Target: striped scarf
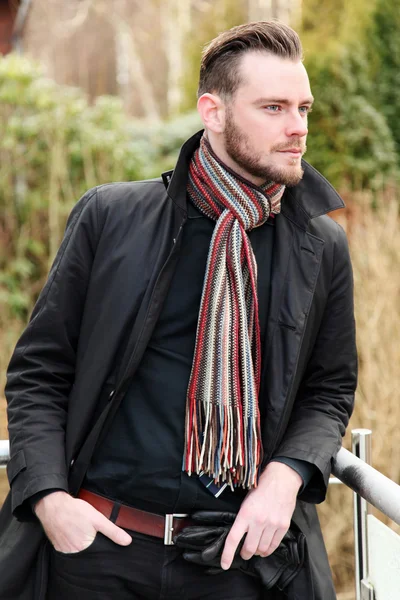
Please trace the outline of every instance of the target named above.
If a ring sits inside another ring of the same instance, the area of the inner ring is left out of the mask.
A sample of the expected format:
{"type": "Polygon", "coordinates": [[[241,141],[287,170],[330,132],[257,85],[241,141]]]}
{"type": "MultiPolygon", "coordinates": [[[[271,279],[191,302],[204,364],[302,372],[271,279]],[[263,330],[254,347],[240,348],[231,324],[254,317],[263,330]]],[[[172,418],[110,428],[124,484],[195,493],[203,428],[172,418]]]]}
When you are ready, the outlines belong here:
{"type": "Polygon", "coordinates": [[[239,485],[249,489],[257,485],[258,470],[262,459],[262,450],[258,401],[261,373],[261,350],[257,292],[257,265],[247,232],[266,222],[270,215],[279,213],[284,186],[270,182],[258,187],[236,175],[216,157],[204,135],[189,167],[188,193],[191,201],[201,212],[216,222],[209,250],[197,328],[195,351],[187,395],[185,433],[185,446],[183,468],[188,474],[205,472],[218,486],[226,482],[233,488],[239,485]]]}

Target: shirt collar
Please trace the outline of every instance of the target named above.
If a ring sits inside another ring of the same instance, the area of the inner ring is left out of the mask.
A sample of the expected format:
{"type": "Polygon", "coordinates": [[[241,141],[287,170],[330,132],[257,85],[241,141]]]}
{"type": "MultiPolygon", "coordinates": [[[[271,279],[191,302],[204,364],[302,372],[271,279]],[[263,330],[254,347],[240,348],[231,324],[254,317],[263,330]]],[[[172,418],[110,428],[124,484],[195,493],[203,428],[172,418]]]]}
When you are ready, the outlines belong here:
{"type": "Polygon", "coordinates": [[[188,196],[187,203],[187,214],[189,219],[204,218],[205,218],[205,215],[198,210],[190,200],[188,196]]]}

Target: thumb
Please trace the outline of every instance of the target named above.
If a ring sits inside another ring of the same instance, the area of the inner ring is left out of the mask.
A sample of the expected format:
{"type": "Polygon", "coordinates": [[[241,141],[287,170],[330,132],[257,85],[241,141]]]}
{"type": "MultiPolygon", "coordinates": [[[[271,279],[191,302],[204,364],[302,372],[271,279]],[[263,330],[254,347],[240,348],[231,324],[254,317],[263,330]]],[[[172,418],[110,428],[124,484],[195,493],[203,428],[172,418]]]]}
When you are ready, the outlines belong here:
{"type": "Polygon", "coordinates": [[[124,530],[113,523],[107,518],[100,514],[96,526],[97,531],[103,534],[118,545],[125,546],[129,545],[132,541],[132,537],[126,532],[124,530]]]}

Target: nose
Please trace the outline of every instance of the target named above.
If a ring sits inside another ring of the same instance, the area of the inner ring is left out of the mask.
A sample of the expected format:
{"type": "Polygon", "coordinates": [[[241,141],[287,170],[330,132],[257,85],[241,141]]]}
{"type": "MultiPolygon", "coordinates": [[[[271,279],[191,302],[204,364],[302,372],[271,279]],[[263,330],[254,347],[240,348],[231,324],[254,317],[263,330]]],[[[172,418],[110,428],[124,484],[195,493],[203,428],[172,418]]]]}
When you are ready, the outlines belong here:
{"type": "Polygon", "coordinates": [[[286,134],[288,137],[295,136],[300,138],[306,136],[308,133],[308,129],[307,116],[302,115],[297,110],[290,113],[288,120],[286,130],[286,134]]]}

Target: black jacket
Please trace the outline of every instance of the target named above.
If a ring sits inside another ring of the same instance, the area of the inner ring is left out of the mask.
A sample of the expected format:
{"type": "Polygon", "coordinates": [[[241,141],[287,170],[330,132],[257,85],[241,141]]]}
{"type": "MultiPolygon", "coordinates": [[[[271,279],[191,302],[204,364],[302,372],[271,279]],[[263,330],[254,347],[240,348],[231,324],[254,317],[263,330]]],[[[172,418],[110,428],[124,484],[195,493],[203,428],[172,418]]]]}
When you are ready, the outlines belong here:
{"type": "MultiPolygon", "coordinates": [[[[88,191],[74,207],[61,245],[27,327],[19,341],[10,362],[6,389],[11,450],[7,471],[12,489],[0,514],[0,600],[39,598],[45,587],[46,548],[39,523],[28,520],[27,498],[47,488],[61,488],[75,493],[79,489],[98,431],[104,432],[125,393],[154,328],[174,270],[187,214],[186,186],[188,163],[200,139],[201,131],[185,143],[170,182],[168,174],[154,180],[103,185],[88,191]]],[[[332,461],[338,450],[352,409],[356,382],[356,359],[352,273],[345,233],[326,213],[343,206],[343,202],[326,180],[304,161],[305,174],[300,184],[285,191],[281,215],[277,218],[268,324],[268,350],[265,356],[261,392],[268,408],[262,427],[265,462],[273,455],[297,458],[315,464],[317,474],[298,501],[293,519],[307,536],[315,600],[332,600],[335,596],[314,503],[324,500],[332,461]]]]}

